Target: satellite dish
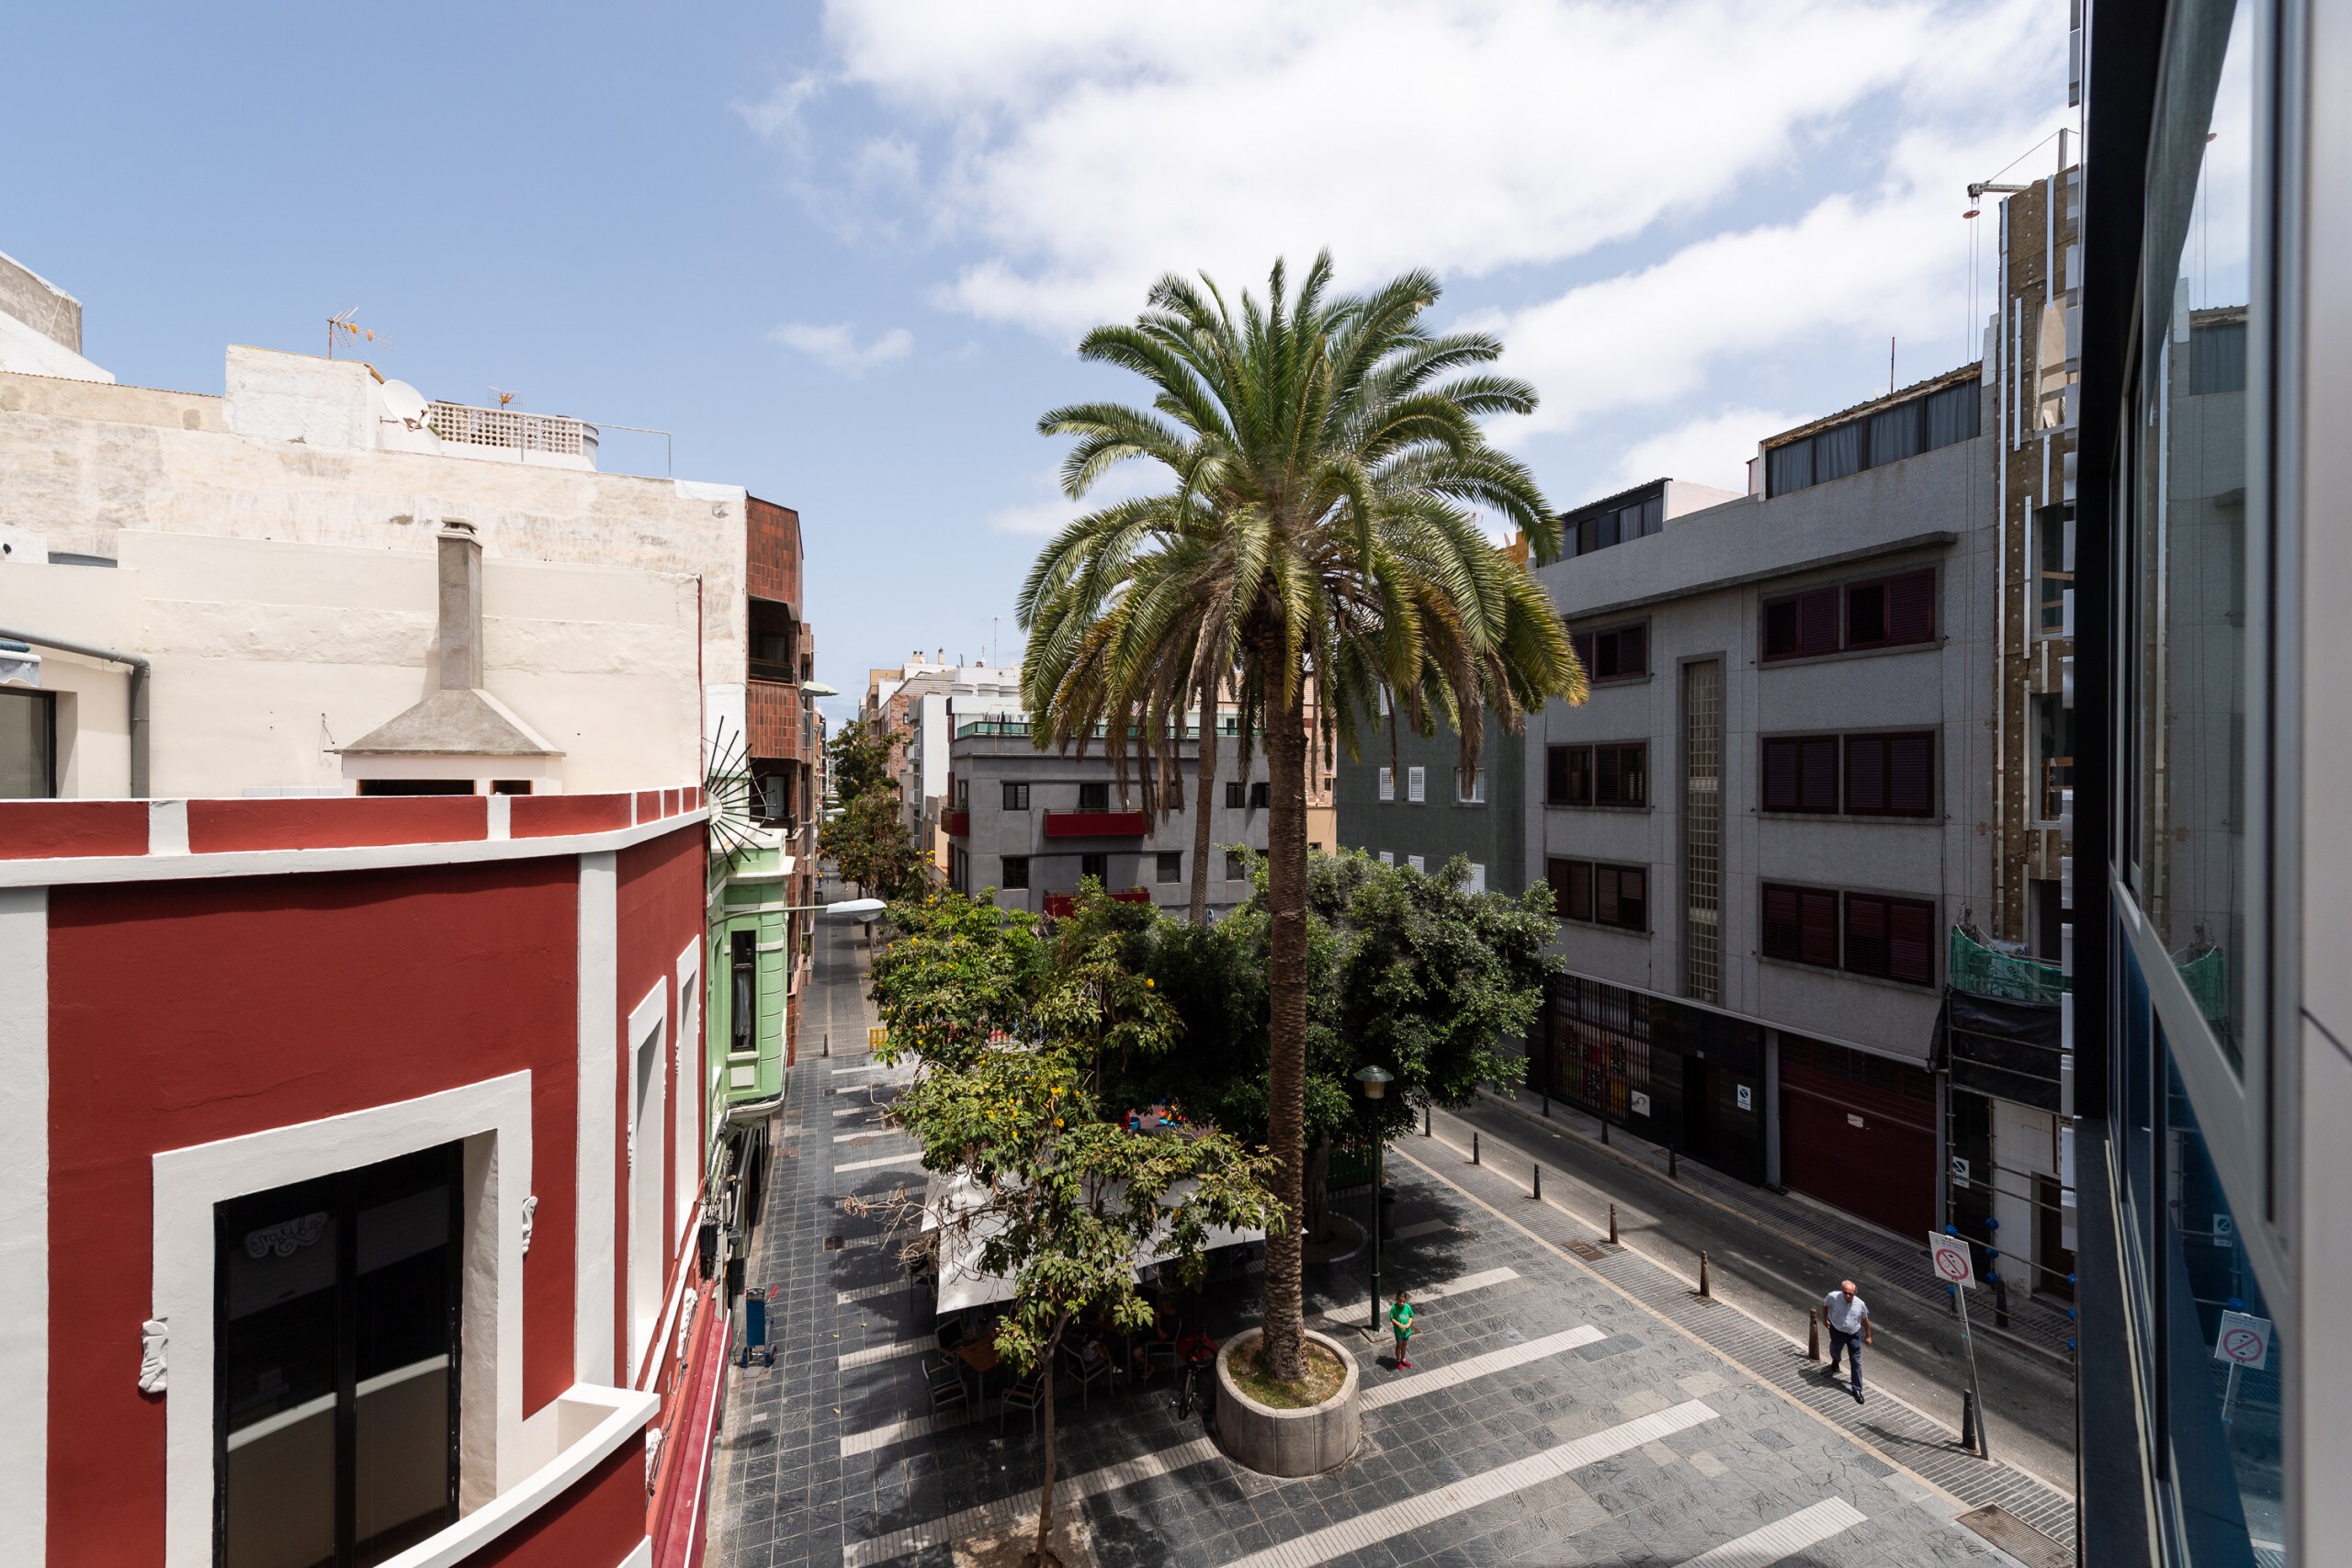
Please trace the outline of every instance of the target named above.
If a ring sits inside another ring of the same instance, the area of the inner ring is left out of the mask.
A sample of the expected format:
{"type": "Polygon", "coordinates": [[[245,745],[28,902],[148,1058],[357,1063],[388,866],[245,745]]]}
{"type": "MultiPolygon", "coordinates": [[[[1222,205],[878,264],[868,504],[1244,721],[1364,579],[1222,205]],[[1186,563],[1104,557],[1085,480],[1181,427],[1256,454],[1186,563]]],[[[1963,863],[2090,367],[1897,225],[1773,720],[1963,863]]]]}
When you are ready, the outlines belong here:
{"type": "Polygon", "coordinates": [[[411,430],[424,430],[426,421],[427,402],[417,389],[403,380],[392,379],[384,381],[379,390],[389,417],[399,421],[411,430]]]}

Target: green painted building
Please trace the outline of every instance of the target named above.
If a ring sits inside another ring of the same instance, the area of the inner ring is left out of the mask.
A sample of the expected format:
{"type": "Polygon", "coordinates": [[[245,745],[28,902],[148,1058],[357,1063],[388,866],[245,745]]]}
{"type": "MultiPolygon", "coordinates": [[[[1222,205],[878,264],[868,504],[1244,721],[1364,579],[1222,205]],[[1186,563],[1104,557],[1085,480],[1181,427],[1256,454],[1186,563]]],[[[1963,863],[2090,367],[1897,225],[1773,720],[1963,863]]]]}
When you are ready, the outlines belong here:
{"type": "Polygon", "coordinates": [[[786,1024],[790,982],[797,970],[788,950],[792,928],[781,834],[753,834],[757,846],[712,856],[707,920],[708,952],[707,1038],[711,1057],[718,1066],[718,1093],[723,1111],[739,1122],[784,1093],[786,1024]]]}
{"type": "Polygon", "coordinates": [[[1507,733],[1488,717],[1476,775],[1465,784],[1460,769],[1461,739],[1448,727],[1425,739],[1399,726],[1392,759],[1385,730],[1364,736],[1362,761],[1340,757],[1334,789],[1339,843],[1405,864],[1417,861],[1430,874],[1457,853],[1471,862],[1473,887],[1518,895],[1526,886],[1525,746],[1523,735],[1507,733]]]}

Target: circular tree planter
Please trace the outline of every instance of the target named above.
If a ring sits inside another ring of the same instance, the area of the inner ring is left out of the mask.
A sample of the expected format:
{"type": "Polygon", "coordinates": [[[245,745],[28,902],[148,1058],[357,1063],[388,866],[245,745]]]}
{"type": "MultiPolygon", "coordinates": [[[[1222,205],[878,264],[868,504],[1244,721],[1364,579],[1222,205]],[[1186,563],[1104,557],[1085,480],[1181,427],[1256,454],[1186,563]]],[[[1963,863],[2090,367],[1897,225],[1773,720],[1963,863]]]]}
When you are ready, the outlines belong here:
{"type": "Polygon", "coordinates": [[[1275,1408],[1258,1402],[1237,1387],[1229,1365],[1235,1352],[1256,1345],[1262,1332],[1253,1328],[1232,1337],[1221,1349],[1216,1362],[1218,1436],[1229,1455],[1246,1467],[1266,1474],[1285,1477],[1307,1476],[1335,1468],[1350,1460],[1361,1438],[1360,1367],[1348,1348],[1328,1336],[1308,1329],[1305,1337],[1337,1356],[1343,1370],[1341,1384],[1334,1394],[1317,1405],[1295,1409],[1275,1408]]]}

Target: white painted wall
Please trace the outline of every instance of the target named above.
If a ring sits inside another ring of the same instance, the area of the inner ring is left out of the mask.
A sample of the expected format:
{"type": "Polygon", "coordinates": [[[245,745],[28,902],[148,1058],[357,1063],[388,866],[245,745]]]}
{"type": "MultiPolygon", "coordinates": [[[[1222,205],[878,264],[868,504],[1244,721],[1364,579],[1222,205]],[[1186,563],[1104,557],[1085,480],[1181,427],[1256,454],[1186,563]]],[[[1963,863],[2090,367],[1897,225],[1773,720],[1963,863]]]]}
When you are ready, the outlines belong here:
{"type": "Polygon", "coordinates": [[[49,1058],[47,888],[0,889],[0,1387],[7,1391],[8,1419],[0,1423],[0,1562],[37,1563],[44,1560],[47,1479],[49,1058]]]}
{"type": "MultiPolygon", "coordinates": [[[[143,654],[152,660],[152,790],[160,796],[235,795],[253,789],[345,789],[336,743],[348,743],[406,709],[435,684],[436,555],[431,532],[414,529],[394,548],[131,531],[114,535],[119,569],[14,562],[0,565],[0,625],[143,654]]],[[[673,785],[701,776],[695,581],[677,573],[516,558],[494,536],[486,543],[483,576],[486,688],[566,753],[548,765],[561,790],[579,793],[673,785]]],[[[62,794],[83,798],[128,792],[128,674],[121,667],[60,653],[44,657],[43,686],[71,696],[60,716],[62,794]]]]}

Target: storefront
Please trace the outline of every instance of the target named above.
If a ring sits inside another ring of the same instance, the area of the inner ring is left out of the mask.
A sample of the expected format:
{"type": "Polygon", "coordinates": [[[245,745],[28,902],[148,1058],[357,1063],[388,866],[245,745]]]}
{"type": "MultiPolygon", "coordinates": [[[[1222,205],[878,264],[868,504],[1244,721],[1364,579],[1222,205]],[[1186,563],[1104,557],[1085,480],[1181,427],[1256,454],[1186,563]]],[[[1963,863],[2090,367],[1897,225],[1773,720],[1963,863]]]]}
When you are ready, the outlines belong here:
{"type": "Polygon", "coordinates": [[[1765,1059],[1762,1027],[1734,1016],[1576,976],[1564,976],[1550,982],[1545,1015],[1544,1082],[1533,1086],[1640,1135],[1753,1184],[1766,1179],[1765,1059]]]}

